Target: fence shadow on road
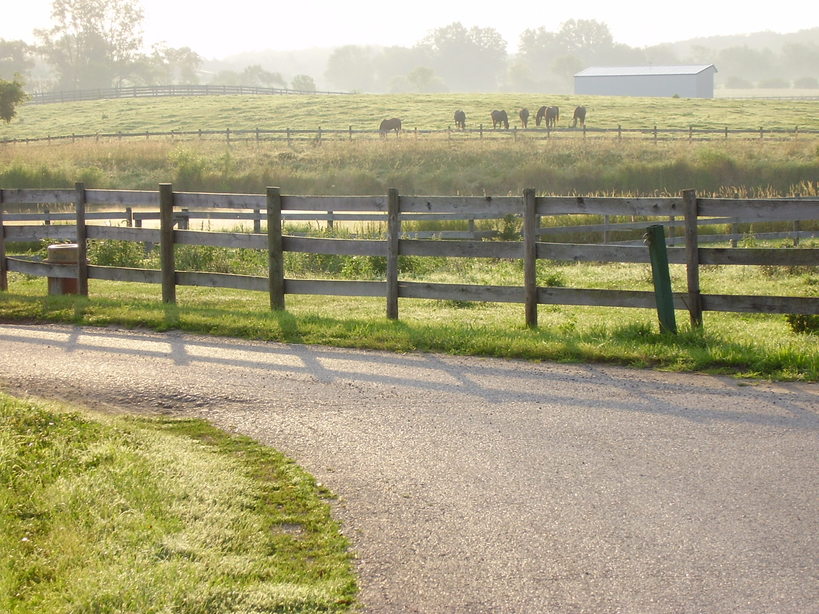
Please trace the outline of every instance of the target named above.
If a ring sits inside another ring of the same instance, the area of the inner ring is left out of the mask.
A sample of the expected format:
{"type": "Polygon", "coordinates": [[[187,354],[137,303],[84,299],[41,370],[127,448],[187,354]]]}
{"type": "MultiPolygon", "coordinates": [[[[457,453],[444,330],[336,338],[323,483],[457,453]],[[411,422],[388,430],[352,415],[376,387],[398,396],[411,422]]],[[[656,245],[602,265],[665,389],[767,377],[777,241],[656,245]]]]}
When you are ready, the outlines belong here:
{"type": "Polygon", "coordinates": [[[254,382],[274,379],[280,382],[283,375],[328,385],[343,383],[391,388],[397,395],[419,391],[441,395],[441,411],[446,411],[446,398],[456,396],[486,406],[502,404],[528,403],[543,406],[570,406],[581,412],[633,412],[677,418],[698,423],[731,423],[803,430],[819,430],[819,388],[812,384],[745,384],[727,377],[658,372],[605,365],[538,363],[517,360],[418,353],[405,354],[196,336],[173,332],[169,333],[53,326],[5,325],[0,333],[0,342],[21,342],[46,345],[61,353],[102,353],[167,362],[175,368],[215,365],[240,373],[247,379],[247,399],[254,398],[254,382]],[[696,400],[689,394],[696,389],[696,400]]]}

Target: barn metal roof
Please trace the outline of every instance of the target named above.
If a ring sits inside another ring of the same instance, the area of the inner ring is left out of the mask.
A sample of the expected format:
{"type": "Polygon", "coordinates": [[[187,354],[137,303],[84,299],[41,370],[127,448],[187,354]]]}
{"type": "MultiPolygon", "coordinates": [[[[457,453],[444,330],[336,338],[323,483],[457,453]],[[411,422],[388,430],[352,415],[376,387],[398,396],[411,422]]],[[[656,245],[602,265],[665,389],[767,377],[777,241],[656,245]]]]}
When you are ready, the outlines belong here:
{"type": "Polygon", "coordinates": [[[660,75],[691,75],[698,74],[709,69],[717,70],[713,63],[705,65],[670,65],[613,67],[589,67],[575,74],[575,77],[608,76],[637,76],[660,75]]]}

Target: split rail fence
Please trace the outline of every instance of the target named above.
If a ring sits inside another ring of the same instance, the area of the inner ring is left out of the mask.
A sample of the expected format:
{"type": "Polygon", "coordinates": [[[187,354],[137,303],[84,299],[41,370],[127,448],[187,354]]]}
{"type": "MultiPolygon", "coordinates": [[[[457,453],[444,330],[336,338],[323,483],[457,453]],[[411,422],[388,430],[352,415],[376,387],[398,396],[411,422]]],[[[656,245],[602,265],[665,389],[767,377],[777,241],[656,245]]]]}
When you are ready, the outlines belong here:
{"type": "Polygon", "coordinates": [[[73,189],[0,189],[0,289],[8,290],[8,271],[53,278],[76,278],[79,293],[88,295],[88,279],[161,284],[163,302],[175,303],[177,286],[204,286],[268,292],[272,309],[284,309],[286,294],[375,297],[385,298],[387,318],[398,319],[398,298],[523,303],[526,324],[537,326],[537,305],[552,304],[655,309],[658,303],[654,292],[642,291],[537,286],[537,260],[650,263],[649,249],[646,245],[575,244],[538,241],[547,229],[539,227],[543,217],[568,215],[635,216],[648,220],[683,220],[684,246],[667,248],[668,263],[686,266],[686,290],[672,293],[673,308],[688,311],[692,325],[701,326],[703,311],[797,314],[819,314],[819,298],[758,295],[702,294],[699,279],[701,265],[734,265],[819,266],[819,248],[729,248],[700,246],[699,225],[739,219],[750,222],[819,222],[819,198],[782,199],[728,199],[698,198],[692,189],[674,198],[539,197],[529,188],[520,196],[488,197],[406,196],[393,189],[381,196],[315,196],[283,195],[278,188],[268,188],[266,194],[223,194],[175,192],[170,184],[160,184],[157,191],[86,190],[81,183],[73,189]],[[418,282],[399,280],[399,259],[401,255],[523,260],[521,286],[491,286],[418,282]],[[314,280],[285,278],[284,252],[386,257],[385,281],[314,280]],[[402,223],[415,220],[444,219],[504,218],[511,215],[522,219],[522,240],[449,240],[410,238],[402,231],[402,223]],[[268,253],[268,277],[259,277],[224,273],[176,271],[174,245],[193,245],[264,250],[268,253]],[[289,216],[327,216],[341,220],[346,216],[382,221],[386,227],[385,239],[344,239],[291,236],[283,233],[282,221],[289,216]],[[161,270],[88,265],[87,260],[88,240],[117,240],[159,244],[161,270]],[[8,243],[47,240],[76,242],[79,254],[77,265],[63,265],[7,256],[8,243]],[[197,212],[208,215],[244,213],[266,223],[265,232],[231,232],[188,230],[178,224],[197,212]],[[116,214],[91,210],[113,206],[150,210],[159,218],[159,228],[103,225],[92,221],[109,220],[116,214]],[[34,224],[20,217],[27,206],[72,208],[70,223],[34,224]]]}
{"type": "MultiPolygon", "coordinates": [[[[777,141],[819,137],[819,130],[796,127],[791,129],[773,128],[700,128],[692,126],[681,128],[653,126],[649,128],[599,127],[520,128],[494,129],[478,124],[476,128],[469,128],[465,130],[411,128],[402,130],[399,135],[389,133],[388,138],[435,139],[445,139],[451,141],[489,141],[546,140],[554,138],[581,139],[591,138],[624,140],[633,139],[660,141],[700,141],[735,138],[746,140],[777,141]]],[[[184,140],[216,140],[228,143],[277,141],[289,143],[302,142],[320,143],[326,141],[374,140],[385,136],[376,129],[355,129],[351,126],[345,129],[327,129],[320,126],[314,129],[297,129],[293,128],[275,129],[252,128],[248,129],[215,129],[90,133],[23,138],[3,139],[1,143],[10,144],[73,142],[87,140],[106,140],[166,138],[184,140]]]]}

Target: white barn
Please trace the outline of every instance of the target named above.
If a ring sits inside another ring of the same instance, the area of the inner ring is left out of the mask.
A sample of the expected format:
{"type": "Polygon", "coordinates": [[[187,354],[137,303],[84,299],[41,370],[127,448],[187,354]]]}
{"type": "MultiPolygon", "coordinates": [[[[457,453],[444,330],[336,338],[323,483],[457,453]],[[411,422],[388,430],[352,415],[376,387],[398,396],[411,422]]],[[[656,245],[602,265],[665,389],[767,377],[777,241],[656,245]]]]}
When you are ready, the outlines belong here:
{"type": "Polygon", "coordinates": [[[713,64],[703,65],[649,66],[617,67],[590,67],[574,75],[575,94],[594,95],[664,97],[677,96],[687,98],[714,98],[714,74],[718,71],[713,64]]]}

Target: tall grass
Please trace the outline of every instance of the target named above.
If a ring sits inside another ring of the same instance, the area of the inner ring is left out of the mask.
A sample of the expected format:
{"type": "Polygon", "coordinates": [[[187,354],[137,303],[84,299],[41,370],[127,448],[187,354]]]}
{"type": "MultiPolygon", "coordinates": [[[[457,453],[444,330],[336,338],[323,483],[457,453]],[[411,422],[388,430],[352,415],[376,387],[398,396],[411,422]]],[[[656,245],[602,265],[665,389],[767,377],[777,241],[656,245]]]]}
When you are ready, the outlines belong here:
{"type": "Polygon", "coordinates": [[[710,194],[762,196],[785,195],[816,196],[819,179],[819,147],[808,139],[787,143],[660,143],[656,145],[636,142],[594,141],[539,142],[531,144],[508,142],[449,143],[403,140],[384,142],[328,142],[318,147],[272,143],[152,142],[0,146],[0,187],[31,188],[69,187],[82,180],[88,188],[155,189],[160,182],[172,182],[178,190],[263,193],[267,186],[279,186],[284,193],[321,195],[384,194],[391,186],[406,194],[498,195],[520,194],[526,188],[534,188],[541,194],[668,195],[690,188],[710,194]]]}

